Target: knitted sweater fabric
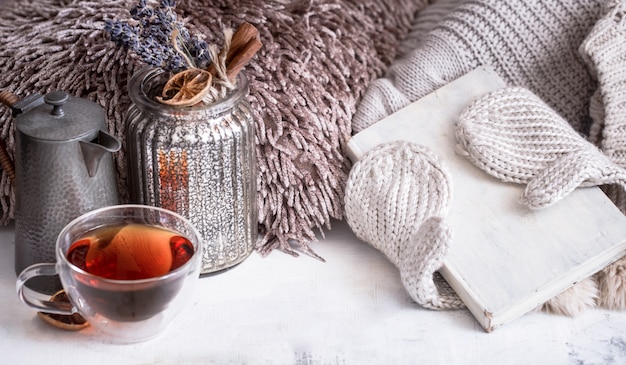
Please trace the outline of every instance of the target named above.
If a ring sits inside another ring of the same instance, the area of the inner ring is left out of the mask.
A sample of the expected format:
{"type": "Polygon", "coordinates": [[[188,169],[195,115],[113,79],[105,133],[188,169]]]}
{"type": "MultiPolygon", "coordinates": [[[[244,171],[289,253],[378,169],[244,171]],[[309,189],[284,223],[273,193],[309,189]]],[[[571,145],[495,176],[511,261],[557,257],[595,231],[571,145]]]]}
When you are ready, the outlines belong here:
{"type": "Polygon", "coordinates": [[[406,53],[392,64],[385,76],[372,83],[360,104],[353,119],[353,132],[357,133],[370,125],[428,94],[480,65],[491,65],[509,86],[521,86],[531,90],[562,116],[579,132],[588,133],[591,122],[588,111],[591,97],[596,89],[596,82],[578,51],[581,44],[592,28],[604,12],[603,1],[595,0],[562,1],[554,0],[531,2],[520,0],[500,1],[496,0],[439,0],[420,13],[415,22],[414,31],[404,42],[403,48],[406,53]]]}
{"type": "MultiPolygon", "coordinates": [[[[626,168],[626,103],[626,1],[620,0],[609,0],[605,5],[606,13],[596,24],[580,47],[580,52],[590,71],[598,81],[598,87],[591,98],[589,113],[593,120],[589,133],[589,139],[599,147],[607,157],[620,166],[626,168]]],[[[626,191],[622,185],[613,184],[602,187],[614,203],[626,214],[626,191]]]]}

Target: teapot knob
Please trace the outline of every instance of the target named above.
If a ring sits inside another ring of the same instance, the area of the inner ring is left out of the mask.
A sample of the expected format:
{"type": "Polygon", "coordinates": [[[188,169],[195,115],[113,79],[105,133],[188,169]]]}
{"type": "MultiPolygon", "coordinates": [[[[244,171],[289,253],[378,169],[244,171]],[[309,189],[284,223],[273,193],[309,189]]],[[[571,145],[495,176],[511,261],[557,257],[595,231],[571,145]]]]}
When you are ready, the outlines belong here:
{"type": "Polygon", "coordinates": [[[54,91],[45,95],[44,99],[45,103],[53,106],[53,110],[52,110],[51,114],[55,116],[64,116],[64,111],[62,108],[63,105],[68,102],[69,96],[66,92],[60,91],[54,91]]]}

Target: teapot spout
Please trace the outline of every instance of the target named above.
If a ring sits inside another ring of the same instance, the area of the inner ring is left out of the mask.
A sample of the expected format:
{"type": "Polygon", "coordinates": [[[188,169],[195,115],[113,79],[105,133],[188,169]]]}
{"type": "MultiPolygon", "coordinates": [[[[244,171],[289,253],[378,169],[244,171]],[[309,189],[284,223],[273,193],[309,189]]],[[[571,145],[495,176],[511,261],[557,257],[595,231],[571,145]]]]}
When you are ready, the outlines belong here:
{"type": "Polygon", "coordinates": [[[79,141],[80,147],[89,176],[92,177],[96,175],[102,157],[107,153],[119,151],[121,147],[121,141],[117,138],[104,131],[100,130],[96,139],[89,142],[83,141],[79,141]]]}

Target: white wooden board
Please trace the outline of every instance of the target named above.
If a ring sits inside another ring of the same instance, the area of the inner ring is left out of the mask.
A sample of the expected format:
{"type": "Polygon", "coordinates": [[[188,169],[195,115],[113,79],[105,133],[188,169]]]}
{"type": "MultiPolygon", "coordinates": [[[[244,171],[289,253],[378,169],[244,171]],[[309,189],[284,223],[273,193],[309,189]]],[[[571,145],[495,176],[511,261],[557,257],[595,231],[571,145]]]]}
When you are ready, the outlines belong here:
{"type": "Polygon", "coordinates": [[[441,273],[459,295],[482,326],[489,331],[534,309],[547,300],[619,258],[626,252],[626,218],[598,188],[581,188],[553,206],[542,210],[529,210],[517,202],[525,186],[502,182],[488,175],[455,152],[455,124],[462,110],[479,96],[504,86],[504,82],[490,68],[480,67],[406,107],[354,136],[348,143],[348,155],[354,162],[378,144],[396,140],[408,140],[427,146],[446,163],[452,176],[452,202],[447,219],[453,230],[453,241],[441,273]]]}

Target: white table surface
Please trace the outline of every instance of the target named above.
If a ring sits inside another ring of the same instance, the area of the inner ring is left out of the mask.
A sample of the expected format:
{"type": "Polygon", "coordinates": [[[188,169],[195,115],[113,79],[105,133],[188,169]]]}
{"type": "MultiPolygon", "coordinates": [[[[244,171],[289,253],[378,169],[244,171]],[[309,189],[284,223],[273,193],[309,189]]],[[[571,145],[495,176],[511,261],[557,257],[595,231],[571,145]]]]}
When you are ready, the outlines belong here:
{"type": "Polygon", "coordinates": [[[590,310],[574,319],[534,312],[486,334],[467,310],[439,312],[423,309],[412,303],[401,285],[397,271],[379,252],[356,238],[344,222],[335,222],[326,237],[313,245],[315,251],[326,259],[325,263],[306,256],[295,258],[278,251],[262,258],[257,252],[236,268],[215,276],[201,278],[195,295],[184,311],[159,337],[139,344],[115,345],[104,342],[88,329],[81,332],[62,331],[43,323],[33,311],[20,303],[15,292],[13,231],[11,227],[0,227],[0,364],[243,364],[610,364],[626,364],[626,312],[590,310]]]}

